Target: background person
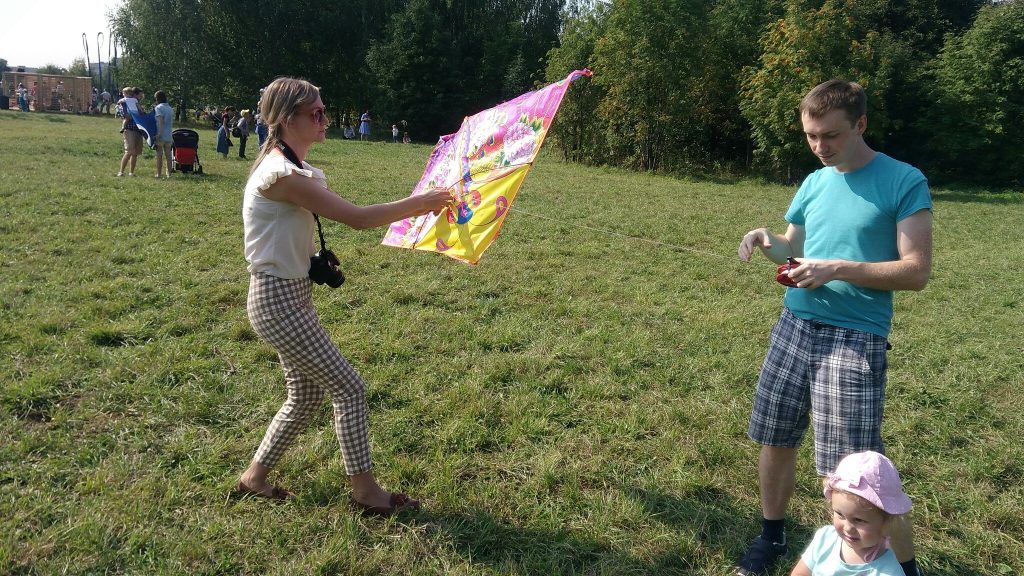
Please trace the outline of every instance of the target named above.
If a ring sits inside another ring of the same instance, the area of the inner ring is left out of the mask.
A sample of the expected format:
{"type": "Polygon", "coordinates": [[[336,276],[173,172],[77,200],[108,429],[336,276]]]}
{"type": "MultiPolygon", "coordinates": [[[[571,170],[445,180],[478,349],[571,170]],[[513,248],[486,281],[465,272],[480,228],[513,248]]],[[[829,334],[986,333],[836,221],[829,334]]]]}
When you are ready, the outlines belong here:
{"type": "Polygon", "coordinates": [[[131,109],[138,109],[138,104],[135,95],[137,89],[127,86],[122,89],[122,97],[117,103],[117,107],[123,119],[121,130],[125,151],[120,163],[118,177],[123,176],[128,167],[128,176],[134,177],[137,160],[142,151],[142,137],[130,112],[131,109]]]}
{"type": "Polygon", "coordinates": [[[266,123],[263,122],[263,117],[259,113],[259,109],[256,112],[256,135],[257,141],[259,148],[263,148],[263,144],[266,140],[266,135],[267,131],[266,127],[266,123]]]}
{"type": "Polygon", "coordinates": [[[19,82],[17,90],[18,98],[18,105],[20,110],[24,112],[28,112],[29,108],[28,107],[28,89],[24,87],[23,83],[19,82]]]}
{"type": "MultiPolygon", "coordinates": [[[[740,259],[748,262],[756,247],[771,261],[782,264],[791,255],[802,262],[787,273],[798,287],[787,289],[782,314],[772,331],[768,350],[758,382],[747,436],[761,445],[758,469],[763,519],[761,535],[755,538],[737,566],[737,575],[763,574],[788,551],[784,529],[786,509],[794,490],[797,451],[811,418],[814,422],[815,462],[818,474],[831,472],[843,456],[866,450],[885,452],[881,434],[887,364],[886,353],[893,312],[892,299],[894,290],[921,290],[926,286],[931,269],[932,237],[931,201],[926,179],[918,169],[871,149],[862,138],[867,126],[865,92],[859,84],[837,79],[817,85],[800,103],[801,122],[809,147],[825,166],[804,179],[786,214],[788,229],[782,236],[763,228],[752,230],[742,238],[738,251],[740,259]]],[[[909,521],[893,527],[893,549],[909,576],[917,575],[909,521]]]]}
{"type": "Polygon", "coordinates": [[[154,109],[157,128],[155,151],[156,163],[156,179],[163,176],[162,167],[166,163],[166,178],[170,177],[172,170],[172,153],[171,148],[173,139],[172,134],[173,129],[172,124],[174,112],[167,102],[166,94],[161,90],[157,90],[155,94],[156,105],[154,109]]]}
{"type": "Polygon", "coordinates": [[[244,243],[250,278],[247,313],[255,332],[277,350],[284,373],[288,397],[272,421],[248,468],[240,475],[236,492],[278,499],[288,498],[292,493],[267,483],[267,475],[319,407],[325,393],[330,396],[334,412],[334,425],[352,492],[351,503],[366,513],[391,514],[420,504],[405,494],[388,492],[379,486],[372,471],[368,433],[365,385],[323,328],[311,300],[310,257],[313,253],[314,213],[358,229],[382,226],[407,217],[439,211],[450,202],[450,195],[443,189],[393,202],[362,207],[354,205],[329,189],[323,172],[302,161],[313,143],[325,141],[327,121],[318,88],[303,80],[279,77],[265,89],[261,109],[269,128],[269,136],[253,165],[243,199],[244,243]]]}
{"type": "Polygon", "coordinates": [[[360,123],[359,128],[360,140],[368,140],[370,137],[370,126],[371,118],[370,114],[367,109],[360,117],[360,123]]]}
{"type": "Polygon", "coordinates": [[[217,130],[217,152],[221,154],[222,158],[226,159],[230,148],[233,144],[230,138],[231,107],[226,107],[219,119],[219,126],[217,130]]]}
{"type": "Polygon", "coordinates": [[[245,153],[247,140],[249,133],[249,125],[251,118],[251,112],[247,109],[243,109],[240,114],[240,117],[237,124],[239,145],[239,152],[238,154],[240,159],[246,159],[245,153]]]}
{"type": "Polygon", "coordinates": [[[259,92],[259,97],[256,108],[255,117],[255,127],[258,140],[258,145],[261,149],[267,137],[268,133],[267,126],[263,120],[261,112],[262,96],[264,90],[262,87],[259,92]]]}
{"type": "Polygon", "coordinates": [[[133,90],[133,101],[134,107],[128,108],[134,110],[141,115],[147,112],[142,102],[144,97],[145,93],[143,89],[139,87],[135,87],[133,90]]]}

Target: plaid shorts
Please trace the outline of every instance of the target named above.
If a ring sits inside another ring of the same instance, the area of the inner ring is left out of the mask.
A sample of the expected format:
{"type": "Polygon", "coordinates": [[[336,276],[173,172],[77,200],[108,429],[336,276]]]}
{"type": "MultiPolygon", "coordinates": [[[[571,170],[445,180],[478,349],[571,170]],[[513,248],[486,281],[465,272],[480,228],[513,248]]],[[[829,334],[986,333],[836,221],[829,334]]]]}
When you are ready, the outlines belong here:
{"type": "Polygon", "coordinates": [[[880,431],[883,414],[887,364],[887,340],[876,334],[799,319],[786,308],[772,330],[769,349],[760,373],[748,433],[751,439],[763,445],[794,448],[799,446],[809,423],[813,419],[816,470],[822,475],[832,472],[842,457],[854,452],[869,450],[884,452],[880,431]]]}
{"type": "Polygon", "coordinates": [[[260,273],[251,274],[247,306],[249,319],[256,333],[277,350],[284,371],[288,397],[272,421],[253,459],[270,468],[275,465],[288,447],[302,431],[321,403],[325,392],[330,395],[334,411],[334,425],[348,476],[372,470],[367,423],[368,410],[365,395],[365,384],[341,353],[321,325],[312,301],[312,281],[308,278],[284,279],[260,273]]]}

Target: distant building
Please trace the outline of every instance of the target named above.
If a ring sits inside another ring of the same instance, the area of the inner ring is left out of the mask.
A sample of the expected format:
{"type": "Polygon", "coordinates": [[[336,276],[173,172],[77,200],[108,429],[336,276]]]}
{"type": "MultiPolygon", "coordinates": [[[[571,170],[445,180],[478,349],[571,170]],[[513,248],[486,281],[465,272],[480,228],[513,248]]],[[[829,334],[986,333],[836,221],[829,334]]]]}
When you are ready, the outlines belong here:
{"type": "Polygon", "coordinates": [[[100,73],[102,67],[102,71],[107,71],[109,64],[108,62],[90,62],[89,64],[90,74],[95,76],[100,73]]]}

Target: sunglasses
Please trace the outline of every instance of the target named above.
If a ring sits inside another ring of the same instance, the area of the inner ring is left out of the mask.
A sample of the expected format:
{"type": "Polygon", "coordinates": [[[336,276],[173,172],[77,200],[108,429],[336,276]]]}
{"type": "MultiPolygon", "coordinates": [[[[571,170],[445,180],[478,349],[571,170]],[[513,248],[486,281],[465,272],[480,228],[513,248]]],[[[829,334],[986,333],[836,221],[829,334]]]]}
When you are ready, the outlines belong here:
{"type": "Polygon", "coordinates": [[[321,109],[315,109],[311,115],[313,120],[316,124],[325,125],[329,123],[329,117],[325,114],[325,110],[321,109]]]}

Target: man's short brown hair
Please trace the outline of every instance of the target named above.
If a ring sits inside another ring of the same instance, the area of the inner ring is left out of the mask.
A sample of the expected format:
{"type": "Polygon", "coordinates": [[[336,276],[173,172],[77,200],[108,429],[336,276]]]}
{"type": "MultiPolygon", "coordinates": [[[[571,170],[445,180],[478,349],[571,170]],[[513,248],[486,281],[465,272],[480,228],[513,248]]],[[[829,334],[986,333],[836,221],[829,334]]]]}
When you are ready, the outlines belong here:
{"type": "Polygon", "coordinates": [[[840,110],[844,111],[851,124],[855,123],[866,114],[866,94],[862,86],[855,82],[838,79],[833,79],[822,83],[813,88],[802,100],[799,107],[801,115],[806,114],[812,118],[820,118],[834,110],[840,110]]]}

